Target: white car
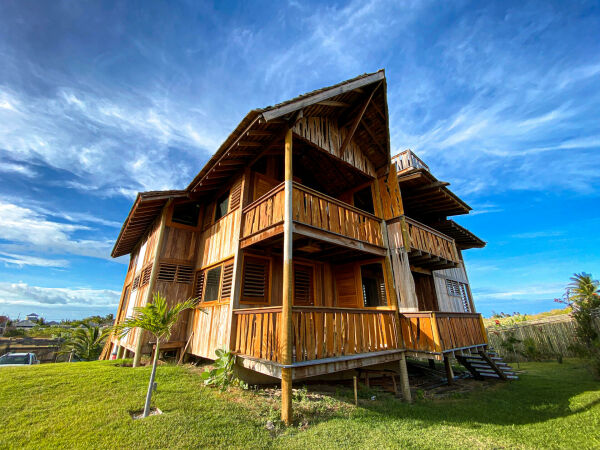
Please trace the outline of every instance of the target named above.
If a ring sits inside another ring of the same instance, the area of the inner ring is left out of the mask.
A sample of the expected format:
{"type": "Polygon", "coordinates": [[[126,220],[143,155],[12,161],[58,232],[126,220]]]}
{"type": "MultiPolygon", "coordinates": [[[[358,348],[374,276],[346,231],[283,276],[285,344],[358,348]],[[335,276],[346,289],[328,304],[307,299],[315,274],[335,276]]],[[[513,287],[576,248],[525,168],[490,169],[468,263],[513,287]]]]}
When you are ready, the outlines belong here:
{"type": "Polygon", "coordinates": [[[8,353],[0,357],[0,367],[17,366],[23,366],[30,365],[39,364],[39,361],[34,353],[8,353]]]}

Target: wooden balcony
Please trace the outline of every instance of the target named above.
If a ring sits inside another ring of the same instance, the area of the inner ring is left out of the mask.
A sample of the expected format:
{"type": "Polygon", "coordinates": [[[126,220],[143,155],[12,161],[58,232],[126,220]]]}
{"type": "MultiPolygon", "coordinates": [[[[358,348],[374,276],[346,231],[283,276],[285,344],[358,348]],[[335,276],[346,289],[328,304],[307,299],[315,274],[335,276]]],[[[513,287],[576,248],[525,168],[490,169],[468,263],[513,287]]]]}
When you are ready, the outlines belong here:
{"type": "Polygon", "coordinates": [[[406,231],[403,235],[407,241],[404,245],[406,246],[411,264],[430,269],[435,270],[457,267],[460,261],[454,240],[434,229],[409,218],[405,217],[406,231]]]}
{"type": "Polygon", "coordinates": [[[423,312],[400,313],[400,323],[405,349],[418,355],[428,354],[440,358],[444,353],[455,352],[487,345],[487,337],[480,313],[423,312]]]}
{"type": "MultiPolygon", "coordinates": [[[[399,349],[397,317],[394,310],[381,310],[313,307],[302,307],[294,306],[292,310],[293,334],[293,363],[299,363],[312,361],[317,363],[328,358],[351,356],[399,349]]],[[[238,310],[234,311],[234,321],[235,331],[234,352],[240,355],[275,362],[281,362],[280,334],[281,330],[281,307],[238,310]]]]}
{"type": "MultiPolygon", "coordinates": [[[[377,254],[385,254],[381,228],[381,220],[375,216],[336,199],[297,183],[293,183],[292,199],[294,234],[316,239],[323,241],[329,244],[340,245],[377,254]]],[[[284,197],[284,184],[282,183],[243,209],[241,248],[283,233],[284,197]]]]}
{"type": "Polygon", "coordinates": [[[409,149],[400,153],[392,158],[392,162],[395,163],[398,173],[402,173],[409,170],[424,169],[429,171],[429,167],[418,157],[409,149]]]}

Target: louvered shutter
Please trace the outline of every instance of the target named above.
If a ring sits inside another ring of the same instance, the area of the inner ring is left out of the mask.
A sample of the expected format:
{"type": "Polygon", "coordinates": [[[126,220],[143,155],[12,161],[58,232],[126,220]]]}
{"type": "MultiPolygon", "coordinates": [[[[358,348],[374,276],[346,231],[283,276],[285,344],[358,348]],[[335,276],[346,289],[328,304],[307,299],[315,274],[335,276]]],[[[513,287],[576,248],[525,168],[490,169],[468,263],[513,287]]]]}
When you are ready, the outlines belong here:
{"type": "Polygon", "coordinates": [[[196,273],[196,277],[194,287],[194,296],[199,302],[202,298],[204,283],[204,279],[205,275],[203,271],[199,271],[197,272],[196,273]]]}
{"type": "Polygon", "coordinates": [[[223,271],[221,293],[221,300],[230,298],[233,278],[233,262],[229,262],[223,266],[223,271]]]}
{"type": "Polygon", "coordinates": [[[250,303],[268,303],[269,301],[268,295],[269,277],[269,272],[270,260],[261,258],[251,257],[246,257],[244,261],[243,283],[242,296],[242,301],[250,303]]]}
{"type": "Polygon", "coordinates": [[[294,264],[294,299],[293,301],[295,305],[304,306],[310,306],[314,305],[313,276],[313,267],[311,266],[300,264],[294,264]]]}

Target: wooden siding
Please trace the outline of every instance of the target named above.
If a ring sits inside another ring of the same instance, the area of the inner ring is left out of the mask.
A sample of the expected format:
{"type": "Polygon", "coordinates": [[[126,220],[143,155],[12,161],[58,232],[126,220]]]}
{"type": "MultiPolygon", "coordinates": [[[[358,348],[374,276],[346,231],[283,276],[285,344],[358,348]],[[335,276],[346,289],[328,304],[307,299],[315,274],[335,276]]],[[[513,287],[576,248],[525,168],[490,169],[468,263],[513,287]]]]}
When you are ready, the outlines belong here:
{"type": "Polygon", "coordinates": [[[390,170],[387,175],[378,179],[379,192],[383,215],[384,220],[389,220],[400,216],[404,214],[401,194],[396,172],[394,169],[394,165],[391,165],[390,170]]]}
{"type": "Polygon", "coordinates": [[[321,117],[307,117],[299,120],[293,127],[293,132],[300,137],[312,143],[333,155],[345,161],[368,175],[375,176],[375,169],[373,163],[369,160],[355,141],[351,140],[344,152],[341,156],[340,151],[345,138],[348,132],[347,128],[339,128],[335,122],[327,118],[321,117]]]}
{"type": "Polygon", "coordinates": [[[487,338],[480,314],[429,312],[417,312],[413,313],[400,313],[400,323],[405,349],[418,352],[441,353],[454,350],[487,344],[487,338]]]}
{"type": "MultiPolygon", "coordinates": [[[[186,300],[192,295],[192,284],[190,283],[168,282],[157,280],[154,287],[154,292],[159,292],[166,298],[169,305],[173,305],[186,300]]],[[[187,317],[188,313],[184,312],[179,317],[173,328],[170,341],[185,341],[187,338],[186,334],[187,326],[187,317]]]]}
{"type": "Polygon", "coordinates": [[[229,335],[230,325],[228,320],[230,307],[230,303],[221,303],[202,307],[205,312],[199,310],[195,310],[190,313],[190,325],[188,334],[193,333],[188,352],[194,355],[205,358],[212,359],[216,359],[215,350],[220,349],[227,349],[229,345],[229,335]]]}
{"type": "Polygon", "coordinates": [[[457,296],[451,296],[448,292],[446,284],[447,279],[453,280],[459,283],[462,283],[468,286],[469,284],[462,262],[459,267],[441,270],[436,270],[432,272],[435,284],[438,302],[439,310],[447,312],[465,312],[462,298],[457,296]]]}
{"type": "Polygon", "coordinates": [[[228,214],[212,225],[201,234],[196,266],[198,268],[202,268],[234,256],[237,243],[234,236],[238,236],[239,217],[240,209],[238,208],[228,214]]]}

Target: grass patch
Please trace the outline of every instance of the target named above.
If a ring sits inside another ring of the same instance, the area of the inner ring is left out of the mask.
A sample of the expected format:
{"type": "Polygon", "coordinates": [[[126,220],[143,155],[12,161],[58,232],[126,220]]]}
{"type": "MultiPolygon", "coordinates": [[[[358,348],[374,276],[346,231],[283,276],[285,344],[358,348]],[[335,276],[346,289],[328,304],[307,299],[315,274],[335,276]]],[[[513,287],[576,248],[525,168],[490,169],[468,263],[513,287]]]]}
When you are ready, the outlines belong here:
{"type": "Polygon", "coordinates": [[[119,366],[114,361],[68,364],[52,364],[23,368],[4,368],[0,370],[0,404],[3,426],[0,435],[0,448],[92,447],[97,448],[231,447],[256,448],[278,447],[307,448],[359,447],[456,448],[462,447],[510,448],[600,448],[600,385],[578,361],[570,360],[561,365],[554,363],[528,363],[520,365],[526,372],[520,380],[441,399],[422,398],[412,405],[403,404],[390,395],[372,391],[362,391],[359,408],[354,408],[351,389],[334,387],[331,392],[317,392],[299,387],[294,396],[294,408],[298,417],[295,426],[285,429],[278,424],[279,400],[277,390],[243,391],[235,388],[225,392],[204,387],[197,372],[186,367],[160,366],[157,375],[158,389],[153,402],[164,414],[133,421],[129,413],[142,408],[150,371],[149,367],[132,368],[119,366]],[[268,420],[276,425],[271,431],[266,428],[268,420]]]}

